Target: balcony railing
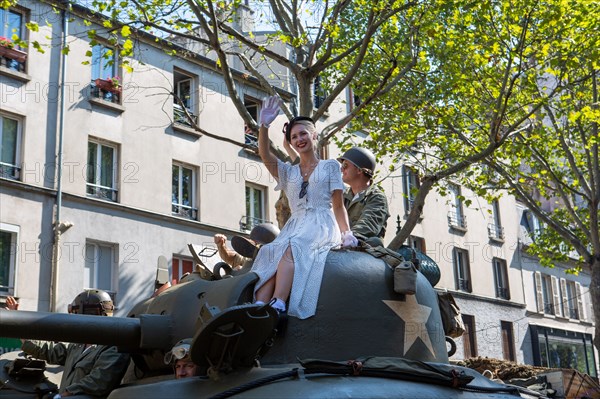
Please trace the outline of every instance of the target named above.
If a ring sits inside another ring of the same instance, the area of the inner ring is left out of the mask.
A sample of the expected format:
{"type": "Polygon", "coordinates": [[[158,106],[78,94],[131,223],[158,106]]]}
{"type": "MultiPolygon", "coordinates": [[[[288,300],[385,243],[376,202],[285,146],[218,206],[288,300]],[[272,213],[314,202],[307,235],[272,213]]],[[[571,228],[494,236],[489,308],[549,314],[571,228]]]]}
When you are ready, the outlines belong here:
{"type": "Polygon", "coordinates": [[[496,296],[497,298],[506,299],[506,300],[510,299],[509,289],[504,287],[496,287],[496,296]]]}
{"type": "Polygon", "coordinates": [[[258,147],[258,138],[255,134],[251,133],[245,133],[245,144],[246,144],[253,147],[258,147]]]}
{"type": "Polygon", "coordinates": [[[25,66],[27,57],[27,53],[16,48],[11,48],[0,46],[0,65],[8,69],[20,72],[25,72],[25,66]]]}
{"type": "Polygon", "coordinates": [[[197,208],[196,208],[189,206],[173,203],[172,204],[172,214],[180,217],[193,220],[197,220],[197,208]]]}
{"type": "Polygon", "coordinates": [[[121,104],[122,86],[113,86],[112,80],[104,79],[94,79],[91,83],[91,96],[94,98],[98,98],[112,103],[121,104]]]}
{"type": "Polygon", "coordinates": [[[544,312],[545,314],[549,314],[553,315],[555,314],[554,305],[551,303],[544,303],[544,312]]]}
{"type": "Polygon", "coordinates": [[[465,230],[467,229],[467,224],[465,216],[457,213],[458,212],[454,212],[450,211],[447,216],[448,220],[449,227],[465,230]]]}
{"type": "Polygon", "coordinates": [[[15,180],[19,180],[20,176],[20,172],[21,168],[15,165],[10,164],[6,163],[0,162],[0,177],[15,180]]]}
{"type": "Polygon", "coordinates": [[[173,118],[174,122],[180,124],[188,126],[193,127],[198,124],[198,116],[191,112],[191,110],[187,108],[185,110],[181,105],[177,104],[173,104],[173,113],[174,111],[173,118]],[[190,117],[189,119],[186,114],[186,110],[190,117]],[[191,117],[191,122],[190,120],[191,117]]]}
{"type": "Polygon", "coordinates": [[[568,310],[569,318],[574,319],[579,319],[579,315],[578,310],[577,308],[570,308],[569,306],[568,310]]]}
{"type": "Polygon", "coordinates": [[[109,187],[103,186],[87,183],[87,192],[88,196],[94,197],[100,199],[116,202],[117,200],[117,194],[119,192],[115,189],[109,187]]]}
{"type": "Polygon", "coordinates": [[[493,223],[489,223],[491,224],[488,224],[488,234],[489,238],[496,240],[504,240],[504,227],[497,225],[493,223]]]}
{"type": "Polygon", "coordinates": [[[460,277],[457,281],[457,288],[462,291],[471,292],[471,287],[470,280],[466,279],[460,279],[460,277]]]}
{"type": "Polygon", "coordinates": [[[239,224],[241,232],[242,231],[250,231],[255,226],[262,223],[270,223],[269,221],[261,218],[258,218],[250,216],[245,215],[240,219],[239,224]]]}

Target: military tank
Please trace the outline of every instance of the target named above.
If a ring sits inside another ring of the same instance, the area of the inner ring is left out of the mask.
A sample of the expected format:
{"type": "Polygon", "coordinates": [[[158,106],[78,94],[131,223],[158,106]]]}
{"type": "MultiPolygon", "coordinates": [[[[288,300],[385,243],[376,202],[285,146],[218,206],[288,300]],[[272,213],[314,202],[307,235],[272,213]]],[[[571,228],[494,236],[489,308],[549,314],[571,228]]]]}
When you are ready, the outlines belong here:
{"type": "MultiPolygon", "coordinates": [[[[252,304],[252,295],[257,276],[250,272],[221,278],[201,269],[183,278],[179,283],[134,306],[126,317],[101,317],[37,312],[0,310],[1,334],[8,337],[116,345],[120,350],[131,353],[132,363],[123,383],[108,396],[112,399],[147,398],[308,398],[480,398],[541,397],[536,392],[491,381],[473,370],[449,364],[448,351],[435,290],[436,273],[417,272],[415,295],[398,294],[394,289],[394,270],[385,262],[367,253],[348,250],[336,250],[328,254],[315,316],[304,320],[290,317],[284,334],[278,330],[278,316],[271,307],[252,304]],[[191,358],[201,369],[201,377],[174,380],[172,368],[164,363],[164,355],[178,341],[192,336],[191,358]]],[[[0,388],[0,397],[16,397],[13,392],[0,388]]]]}

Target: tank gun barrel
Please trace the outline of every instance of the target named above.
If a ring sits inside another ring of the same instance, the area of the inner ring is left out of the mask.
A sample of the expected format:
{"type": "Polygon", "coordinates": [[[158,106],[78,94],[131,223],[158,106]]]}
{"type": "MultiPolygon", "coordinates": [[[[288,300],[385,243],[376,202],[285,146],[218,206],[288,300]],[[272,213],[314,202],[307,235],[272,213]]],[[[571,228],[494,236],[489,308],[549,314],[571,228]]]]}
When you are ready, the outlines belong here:
{"type": "Polygon", "coordinates": [[[170,317],[165,315],[141,315],[137,318],[107,317],[88,315],[25,311],[11,311],[0,309],[0,328],[2,336],[6,337],[28,339],[34,339],[106,345],[112,345],[129,348],[149,348],[164,349],[170,346],[171,322],[170,317]]]}

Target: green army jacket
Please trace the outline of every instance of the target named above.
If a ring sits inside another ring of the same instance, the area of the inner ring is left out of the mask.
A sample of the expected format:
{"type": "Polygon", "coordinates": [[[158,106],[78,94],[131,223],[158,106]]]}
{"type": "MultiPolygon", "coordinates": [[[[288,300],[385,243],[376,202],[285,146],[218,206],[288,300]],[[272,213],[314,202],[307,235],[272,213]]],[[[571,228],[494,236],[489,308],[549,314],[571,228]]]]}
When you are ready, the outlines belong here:
{"type": "Polygon", "coordinates": [[[129,354],[118,353],[116,346],[105,346],[99,345],[93,346],[84,352],[85,344],[73,344],[55,343],[43,341],[25,341],[22,347],[23,351],[36,358],[45,360],[49,363],[63,365],[64,369],[59,389],[61,393],[67,391],[73,394],[83,394],[98,397],[105,397],[115,388],[119,385],[129,363],[129,354]]]}
{"type": "Polygon", "coordinates": [[[344,196],[344,205],[347,210],[351,229],[355,236],[363,239],[373,237],[378,237],[383,238],[386,230],[387,220],[390,216],[388,208],[388,204],[386,196],[377,186],[372,185],[359,194],[358,198],[353,201],[354,194],[350,188],[346,189],[344,196]]]}

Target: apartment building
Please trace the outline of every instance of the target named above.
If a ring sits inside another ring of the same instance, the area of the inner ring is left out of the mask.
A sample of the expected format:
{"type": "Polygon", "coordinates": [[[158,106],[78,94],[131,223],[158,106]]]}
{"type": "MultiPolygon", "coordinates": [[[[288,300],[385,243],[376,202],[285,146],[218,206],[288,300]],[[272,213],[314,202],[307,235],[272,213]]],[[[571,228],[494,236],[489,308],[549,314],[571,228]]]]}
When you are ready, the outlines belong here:
{"type": "MultiPolygon", "coordinates": [[[[217,232],[230,235],[247,232],[256,221],[276,221],[274,204],[278,197],[274,182],[254,152],[234,143],[254,144],[255,138],[244,133],[244,125],[212,60],[201,55],[171,56],[149,35],[136,42],[131,73],[121,69],[117,53],[107,38],[91,48],[83,20],[86,10],[75,7],[69,19],[42,2],[22,1],[19,6],[0,13],[3,29],[16,30],[29,41],[51,42],[43,54],[31,48],[0,54],[0,108],[2,148],[0,187],[0,234],[2,241],[0,295],[18,295],[23,310],[65,310],[68,302],[83,288],[98,287],[113,293],[121,316],[136,302],[151,295],[158,256],[166,256],[173,280],[191,270],[193,262],[186,244],[193,243],[209,266],[217,261],[211,238],[217,232]],[[27,31],[24,26],[27,21],[38,21],[39,31],[27,31]],[[64,31],[70,48],[68,55],[60,53],[64,31]],[[190,128],[188,115],[196,120],[202,131],[190,128]]],[[[591,345],[593,330],[588,289],[591,278],[585,270],[577,276],[565,274],[565,264],[547,270],[524,252],[536,225],[530,214],[513,197],[505,196],[490,204],[454,182],[447,182],[449,196],[430,193],[421,217],[407,244],[430,256],[441,268],[441,279],[436,288],[451,291],[462,310],[466,333],[457,342],[456,360],[479,355],[553,367],[568,364],[596,376],[597,358],[591,345]]],[[[377,177],[388,198],[391,213],[385,243],[391,240],[411,209],[414,191],[419,185],[419,168],[408,163],[394,166],[399,173],[377,177]]],[[[238,86],[252,115],[258,116],[262,91],[240,72],[238,86]]],[[[331,106],[327,115],[334,121],[355,102],[351,92],[331,106]]],[[[281,94],[292,98],[294,86],[287,81],[281,94]]],[[[284,120],[279,118],[273,129],[278,132],[284,120]]],[[[340,154],[336,148],[328,148],[332,157],[340,154]]],[[[365,138],[357,133],[357,144],[365,138]]]]}

